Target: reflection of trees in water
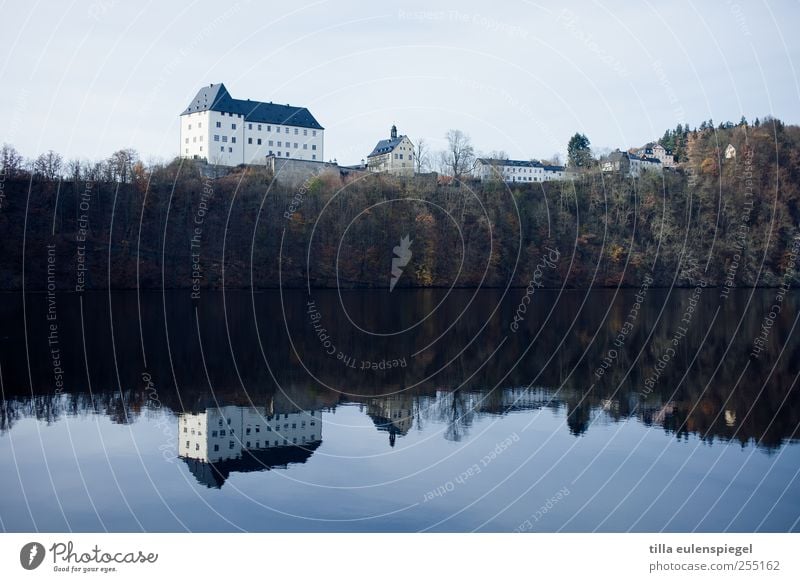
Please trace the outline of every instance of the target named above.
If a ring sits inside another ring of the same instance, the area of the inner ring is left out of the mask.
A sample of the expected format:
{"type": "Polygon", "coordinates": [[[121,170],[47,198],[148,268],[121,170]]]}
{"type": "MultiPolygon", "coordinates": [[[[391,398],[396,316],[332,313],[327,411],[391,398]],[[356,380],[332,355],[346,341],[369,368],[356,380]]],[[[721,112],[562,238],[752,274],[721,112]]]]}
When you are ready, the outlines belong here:
{"type": "Polygon", "coordinates": [[[91,395],[86,393],[69,393],[38,395],[27,398],[16,398],[0,402],[0,433],[11,430],[16,423],[25,418],[33,418],[48,425],[68,417],[78,417],[93,414],[101,414],[117,424],[127,424],[133,422],[144,412],[143,408],[147,403],[146,394],[128,391],[121,394],[117,392],[109,393],[98,392],[91,395]]]}
{"type": "Polygon", "coordinates": [[[432,398],[425,398],[425,404],[419,406],[422,412],[421,416],[430,421],[446,425],[444,432],[444,438],[451,441],[458,442],[467,436],[475,418],[475,410],[477,403],[476,394],[457,389],[450,392],[439,392],[432,398]]]}

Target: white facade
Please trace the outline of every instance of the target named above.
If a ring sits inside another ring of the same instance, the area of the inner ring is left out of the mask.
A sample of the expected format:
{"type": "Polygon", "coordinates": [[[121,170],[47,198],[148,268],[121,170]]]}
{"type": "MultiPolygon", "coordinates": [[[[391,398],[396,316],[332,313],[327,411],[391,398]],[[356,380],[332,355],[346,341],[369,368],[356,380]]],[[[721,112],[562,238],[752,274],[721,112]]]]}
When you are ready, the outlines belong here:
{"type": "Polygon", "coordinates": [[[210,408],[200,413],[187,413],[179,415],[179,457],[193,459],[209,463],[216,463],[221,461],[239,459],[245,451],[255,451],[288,446],[301,446],[322,441],[322,423],[320,411],[305,411],[294,413],[267,415],[253,407],[227,406],[219,408],[210,408]]]}
{"type": "Polygon", "coordinates": [[[567,178],[565,167],[548,165],[535,161],[505,160],[478,158],[474,166],[473,175],[483,181],[494,179],[499,179],[507,183],[526,182],[543,182],[557,180],[563,180],[567,178]]]}
{"type": "Polygon", "coordinates": [[[307,109],[231,98],[222,84],[201,89],[194,101],[180,116],[180,157],[205,160],[213,165],[234,166],[241,164],[265,164],[268,156],[324,162],[324,130],[316,121],[307,109]]]}
{"type": "Polygon", "coordinates": [[[641,158],[653,158],[659,161],[661,165],[660,164],[661,169],[666,167],[671,168],[676,166],[672,152],[668,150],[658,143],[652,143],[637,151],[637,155],[641,158]]]}
{"type": "Polygon", "coordinates": [[[724,157],[727,159],[731,159],[736,157],[736,151],[735,147],[731,144],[728,144],[724,151],[724,157]]]}
{"type": "Polygon", "coordinates": [[[392,126],[389,139],[379,141],[367,158],[367,168],[373,172],[385,172],[396,175],[404,175],[409,176],[415,174],[415,146],[407,136],[403,135],[398,136],[396,127],[392,126]]]}

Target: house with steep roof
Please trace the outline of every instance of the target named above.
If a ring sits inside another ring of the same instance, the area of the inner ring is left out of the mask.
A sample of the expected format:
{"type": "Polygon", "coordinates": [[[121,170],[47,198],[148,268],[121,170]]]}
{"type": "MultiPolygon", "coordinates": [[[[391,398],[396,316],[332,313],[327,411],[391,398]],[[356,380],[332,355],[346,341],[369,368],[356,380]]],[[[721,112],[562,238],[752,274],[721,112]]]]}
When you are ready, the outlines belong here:
{"type": "Polygon", "coordinates": [[[379,141],[367,157],[367,168],[373,172],[386,172],[390,174],[412,176],[415,172],[415,146],[406,135],[398,135],[396,126],[392,125],[390,132],[390,138],[379,141]]]}
{"type": "Polygon", "coordinates": [[[213,165],[234,166],[241,164],[265,164],[270,156],[323,162],[324,129],[307,108],[250,100],[234,99],[221,82],[201,88],[189,105],[180,115],[180,157],[205,160],[213,165]]]}
{"type": "Polygon", "coordinates": [[[659,159],[652,157],[641,156],[628,152],[624,152],[617,150],[609,154],[605,160],[601,162],[601,171],[606,172],[618,172],[627,177],[639,178],[643,172],[652,171],[660,173],[662,170],[662,165],[659,159]]]}
{"type": "Polygon", "coordinates": [[[657,142],[652,142],[647,144],[635,153],[641,158],[654,158],[659,160],[662,168],[671,168],[676,166],[674,159],[674,156],[671,150],[665,148],[657,142]]]}
{"type": "Polygon", "coordinates": [[[565,167],[546,164],[538,161],[530,160],[531,161],[487,158],[477,158],[473,170],[473,175],[483,181],[498,179],[508,183],[523,182],[542,182],[556,180],[562,180],[567,178],[565,167]]]}

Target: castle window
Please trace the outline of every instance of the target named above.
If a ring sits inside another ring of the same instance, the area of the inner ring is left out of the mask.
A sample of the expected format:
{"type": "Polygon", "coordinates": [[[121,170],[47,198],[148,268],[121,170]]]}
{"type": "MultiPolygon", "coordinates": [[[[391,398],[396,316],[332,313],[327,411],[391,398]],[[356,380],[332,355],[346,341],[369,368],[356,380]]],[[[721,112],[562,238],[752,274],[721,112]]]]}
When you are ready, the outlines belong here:
{"type": "Polygon", "coordinates": [[[225,150],[224,146],[220,146],[220,151],[223,152],[224,152],[224,148],[225,150]]]}
{"type": "Polygon", "coordinates": [[[299,143],[295,142],[293,147],[295,148],[293,149],[297,149],[298,148],[298,144],[299,143]]]}
{"type": "Polygon", "coordinates": [[[312,150],[316,150],[317,149],[316,144],[312,144],[312,150]]]}
{"type": "Polygon", "coordinates": [[[229,441],[229,449],[233,449],[234,447],[234,441],[229,441]]]}
{"type": "Polygon", "coordinates": [[[263,139],[259,138],[257,140],[257,145],[262,145],[262,140],[263,139]]]}
{"type": "Polygon", "coordinates": [[[312,160],[316,160],[316,155],[314,155],[316,154],[312,155],[312,160]]]}
{"type": "Polygon", "coordinates": [[[262,130],[262,128],[261,124],[258,124],[257,126],[257,130],[260,131],[262,130]]]}
{"type": "Polygon", "coordinates": [[[229,147],[229,153],[232,153],[232,147],[229,147]]]}
{"type": "Polygon", "coordinates": [[[312,130],[312,136],[316,136],[317,134],[316,130],[312,130]]]}
{"type": "Polygon", "coordinates": [[[308,135],[308,133],[307,129],[304,129],[303,131],[303,135],[306,136],[308,135]]]}
{"type": "Polygon", "coordinates": [[[251,130],[253,129],[253,127],[252,123],[249,123],[248,125],[248,129],[251,130]]]}
{"type": "Polygon", "coordinates": [[[251,428],[249,427],[247,428],[246,429],[246,435],[250,435],[251,433],[251,428]]]}
{"type": "Polygon", "coordinates": [[[214,451],[217,452],[219,451],[219,446],[220,445],[216,444],[214,446],[214,451]]]}
{"type": "Polygon", "coordinates": [[[185,143],[188,144],[189,142],[189,138],[187,138],[189,137],[185,138],[185,143]]]}
{"type": "Polygon", "coordinates": [[[188,130],[191,130],[192,127],[191,124],[188,124],[188,130]]]}
{"type": "Polygon", "coordinates": [[[236,125],[237,124],[233,123],[231,125],[232,130],[236,130],[236,125]]]}
{"type": "Polygon", "coordinates": [[[216,123],[216,127],[219,128],[221,128],[221,122],[217,121],[216,123]]]}
{"type": "Polygon", "coordinates": [[[231,143],[236,143],[236,137],[234,136],[232,137],[231,138],[231,143]]]}
{"type": "Polygon", "coordinates": [[[253,139],[252,138],[248,138],[248,144],[252,144],[253,143],[253,139]]]}
{"type": "Polygon", "coordinates": [[[199,122],[198,124],[198,128],[202,128],[202,122],[199,122]]]}
{"type": "Polygon", "coordinates": [[[269,140],[268,143],[268,144],[270,147],[274,145],[273,142],[273,140],[269,140]]]}
{"type": "Polygon", "coordinates": [[[196,445],[195,450],[198,451],[199,451],[199,443],[196,443],[196,445]]]}
{"type": "Polygon", "coordinates": [[[294,134],[297,135],[298,135],[298,128],[295,128],[294,130],[294,134]]]}
{"type": "Polygon", "coordinates": [[[267,131],[270,132],[271,130],[271,126],[269,125],[267,125],[267,131]]]}
{"type": "Polygon", "coordinates": [[[289,131],[289,127],[285,127],[285,133],[287,133],[288,135],[289,131]]]}
{"type": "Polygon", "coordinates": [[[212,431],[212,435],[210,436],[215,437],[219,436],[217,431],[212,431]]]}
{"type": "Polygon", "coordinates": [[[227,143],[227,136],[223,135],[222,138],[222,142],[227,143]]]}
{"type": "Polygon", "coordinates": [[[280,141],[277,142],[277,147],[282,147],[282,142],[280,141]]]}
{"type": "Polygon", "coordinates": [[[308,144],[303,144],[303,149],[306,150],[308,149],[308,144]]]}
{"type": "Polygon", "coordinates": [[[203,152],[201,151],[203,151],[203,146],[201,146],[199,147],[199,151],[203,152]]]}
{"type": "Polygon", "coordinates": [[[290,157],[290,153],[288,150],[285,155],[285,157],[290,157]]]}

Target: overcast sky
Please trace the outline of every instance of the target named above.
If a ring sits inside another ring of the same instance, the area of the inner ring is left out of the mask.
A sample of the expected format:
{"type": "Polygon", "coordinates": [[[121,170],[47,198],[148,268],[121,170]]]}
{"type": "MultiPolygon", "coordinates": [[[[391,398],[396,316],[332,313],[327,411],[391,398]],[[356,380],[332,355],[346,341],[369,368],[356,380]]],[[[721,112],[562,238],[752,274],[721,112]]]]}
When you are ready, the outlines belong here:
{"type": "Polygon", "coordinates": [[[769,114],[797,124],[800,101],[796,61],[800,55],[800,5],[796,2],[604,2],[574,6],[517,1],[502,2],[354,1],[123,2],[119,0],[16,1],[2,2],[3,37],[0,52],[0,142],[11,142],[27,157],[52,148],[68,158],[101,158],[122,147],[134,147],[145,160],[177,156],[179,136],[178,117],[201,85],[223,81],[233,97],[306,106],[325,128],[325,157],[344,163],[359,162],[395,123],[402,134],[425,139],[436,149],[443,147],[445,131],[455,127],[469,134],[477,151],[503,150],[514,159],[544,158],[565,150],[567,139],[577,131],[587,134],[595,148],[632,147],[657,138],[681,121],[695,126],[705,119],[739,121],[769,114]]]}

